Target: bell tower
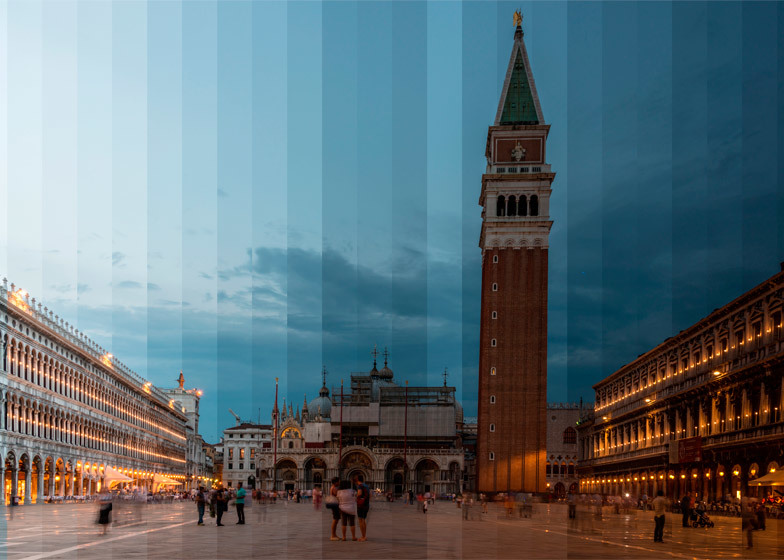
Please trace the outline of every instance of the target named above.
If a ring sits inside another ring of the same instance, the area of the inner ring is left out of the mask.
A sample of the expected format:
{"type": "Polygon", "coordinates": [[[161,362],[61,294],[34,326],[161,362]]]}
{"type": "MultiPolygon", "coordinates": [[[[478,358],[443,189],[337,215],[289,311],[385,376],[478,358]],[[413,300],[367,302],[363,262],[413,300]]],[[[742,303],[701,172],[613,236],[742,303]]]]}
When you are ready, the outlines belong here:
{"type": "Polygon", "coordinates": [[[554,174],[546,162],[546,143],[550,126],[545,124],[523,37],[522,16],[516,12],[514,41],[494,124],[489,127],[486,148],[487,168],[483,176],[480,200],[483,221],[479,243],[482,253],[482,275],[478,411],[477,483],[479,492],[545,492],[546,438],[548,254],[550,228],[549,203],[554,174]]]}

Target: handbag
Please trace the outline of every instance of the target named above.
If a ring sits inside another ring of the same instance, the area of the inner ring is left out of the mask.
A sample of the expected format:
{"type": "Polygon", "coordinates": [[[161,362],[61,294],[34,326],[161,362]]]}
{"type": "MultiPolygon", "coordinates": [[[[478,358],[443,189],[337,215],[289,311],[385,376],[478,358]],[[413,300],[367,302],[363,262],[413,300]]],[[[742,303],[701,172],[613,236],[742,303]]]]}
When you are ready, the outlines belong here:
{"type": "Polygon", "coordinates": [[[337,506],[338,502],[338,498],[337,497],[330,494],[324,500],[325,505],[328,507],[333,507],[337,506]]]}

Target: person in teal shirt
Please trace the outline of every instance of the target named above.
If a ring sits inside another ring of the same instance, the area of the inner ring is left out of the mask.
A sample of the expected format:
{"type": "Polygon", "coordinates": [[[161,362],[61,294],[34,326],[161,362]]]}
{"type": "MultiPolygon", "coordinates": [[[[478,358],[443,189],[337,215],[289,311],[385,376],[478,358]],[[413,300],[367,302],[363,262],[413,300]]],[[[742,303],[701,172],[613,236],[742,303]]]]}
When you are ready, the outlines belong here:
{"type": "Polygon", "coordinates": [[[245,524],[244,505],[244,501],[246,494],[246,490],[242,487],[242,482],[238,482],[238,488],[236,494],[235,502],[238,518],[237,524],[245,524]]]}

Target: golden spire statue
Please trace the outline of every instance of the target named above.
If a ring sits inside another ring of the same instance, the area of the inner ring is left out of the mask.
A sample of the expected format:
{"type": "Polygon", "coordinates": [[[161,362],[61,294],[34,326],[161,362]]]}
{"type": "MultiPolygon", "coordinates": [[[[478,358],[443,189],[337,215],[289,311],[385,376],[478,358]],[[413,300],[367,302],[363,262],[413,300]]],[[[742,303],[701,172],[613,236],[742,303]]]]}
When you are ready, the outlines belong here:
{"type": "Polygon", "coordinates": [[[514,25],[517,27],[521,26],[523,20],[523,16],[519,10],[514,12],[513,21],[514,19],[514,25]]]}

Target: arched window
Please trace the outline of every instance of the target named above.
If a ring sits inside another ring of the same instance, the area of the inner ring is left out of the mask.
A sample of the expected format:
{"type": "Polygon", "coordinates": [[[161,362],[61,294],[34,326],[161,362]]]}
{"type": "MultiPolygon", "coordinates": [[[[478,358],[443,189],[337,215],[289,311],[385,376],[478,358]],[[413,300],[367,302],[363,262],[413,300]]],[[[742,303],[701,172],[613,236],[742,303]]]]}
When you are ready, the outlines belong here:
{"type": "Polygon", "coordinates": [[[509,197],[507,207],[507,216],[517,216],[517,204],[516,197],[513,195],[509,197]]]}
{"type": "Polygon", "coordinates": [[[548,477],[552,475],[552,467],[551,463],[548,462],[546,465],[546,476],[548,476],[548,477]]]}
{"type": "Polygon", "coordinates": [[[490,432],[495,432],[495,424],[492,424],[491,422],[490,427],[490,432]]]}
{"type": "Polygon", "coordinates": [[[539,216],[538,196],[533,194],[530,198],[530,215],[533,216],[539,216]]]}
{"type": "Polygon", "coordinates": [[[496,400],[496,399],[495,395],[491,395],[490,398],[490,404],[495,404],[496,400]]]}
{"type": "Polygon", "coordinates": [[[572,427],[567,427],[563,433],[563,444],[577,444],[577,435],[576,430],[572,427]]]}
{"type": "Polygon", "coordinates": [[[527,200],[525,195],[520,195],[518,203],[518,215],[521,216],[526,216],[527,214],[527,200]]]}
{"type": "Polygon", "coordinates": [[[294,442],[293,441],[289,441],[288,444],[289,449],[292,449],[294,445],[294,442]]]}
{"type": "Polygon", "coordinates": [[[505,216],[506,204],[505,197],[502,195],[498,197],[497,201],[496,216],[505,216]]]}

